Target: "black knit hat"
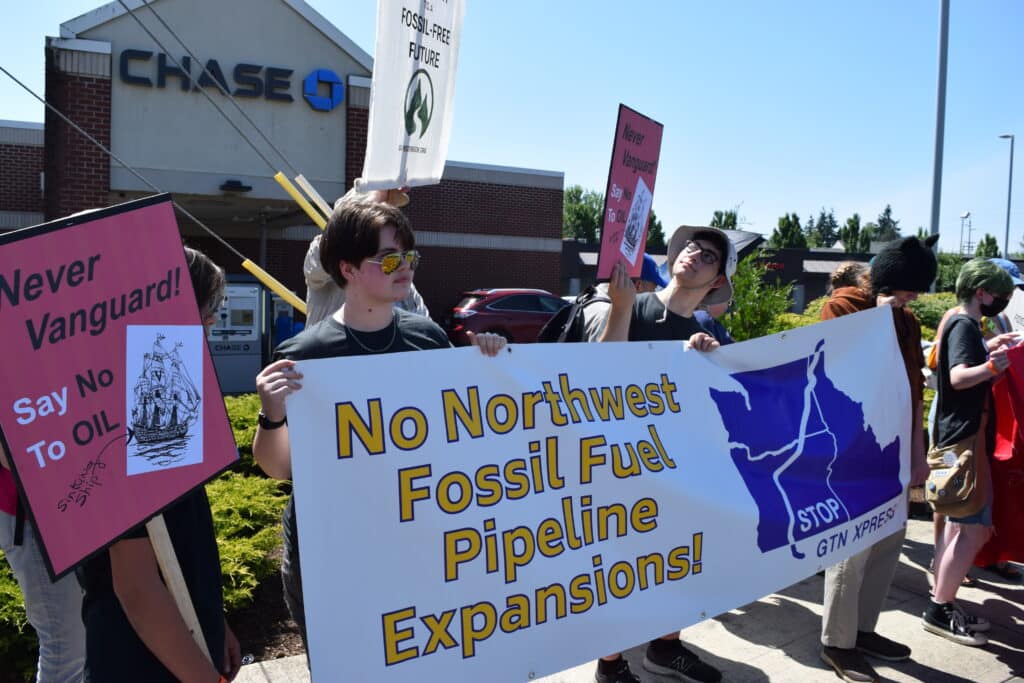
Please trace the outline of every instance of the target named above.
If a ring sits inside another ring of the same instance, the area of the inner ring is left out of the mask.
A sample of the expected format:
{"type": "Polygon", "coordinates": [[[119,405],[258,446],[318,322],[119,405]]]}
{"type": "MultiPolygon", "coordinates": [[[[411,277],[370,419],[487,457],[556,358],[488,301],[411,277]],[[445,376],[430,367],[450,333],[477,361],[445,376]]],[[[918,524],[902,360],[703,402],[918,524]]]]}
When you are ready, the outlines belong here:
{"type": "Polygon", "coordinates": [[[873,288],[877,292],[883,289],[922,292],[929,290],[937,272],[937,259],[931,248],[938,240],[938,235],[933,235],[922,241],[915,237],[907,237],[890,244],[877,254],[872,261],[870,274],[873,288]]]}

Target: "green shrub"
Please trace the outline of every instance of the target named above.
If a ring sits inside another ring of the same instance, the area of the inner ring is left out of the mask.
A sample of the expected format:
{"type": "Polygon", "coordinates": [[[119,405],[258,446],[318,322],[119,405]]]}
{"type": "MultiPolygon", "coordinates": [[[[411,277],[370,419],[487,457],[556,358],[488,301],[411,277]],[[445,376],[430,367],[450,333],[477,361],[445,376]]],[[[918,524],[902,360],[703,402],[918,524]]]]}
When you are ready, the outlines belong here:
{"type": "Polygon", "coordinates": [[[934,337],[934,330],[947,310],[957,305],[956,296],[946,291],[933,294],[923,294],[915,301],[908,304],[908,308],[915,314],[922,326],[932,329],[931,337],[922,335],[926,340],[934,337]]]}
{"type": "Polygon", "coordinates": [[[38,655],[38,646],[34,631],[27,622],[22,595],[19,587],[1,551],[0,554],[0,662],[4,663],[3,670],[0,670],[0,681],[9,673],[13,674],[12,681],[18,677],[22,680],[28,680],[33,676],[38,655]]]}
{"type": "Polygon", "coordinates": [[[811,317],[816,322],[821,320],[821,312],[825,304],[829,300],[830,296],[826,295],[813,300],[807,304],[802,315],[811,317]]]}
{"type": "Polygon", "coordinates": [[[260,473],[259,467],[255,464],[252,453],[252,444],[257,424],[257,418],[260,408],[260,402],[257,394],[244,394],[236,396],[226,396],[224,400],[228,417],[240,455],[240,460],[231,470],[248,475],[260,473]]]}
{"type": "Polygon", "coordinates": [[[207,484],[207,494],[210,501],[221,562],[225,608],[229,610],[251,603],[254,590],[261,580],[274,574],[278,568],[278,561],[272,556],[280,543],[281,537],[280,515],[287,499],[286,487],[280,482],[262,477],[250,477],[235,473],[229,473],[207,484]]]}
{"type": "Polygon", "coordinates": [[[723,317],[723,324],[736,341],[742,341],[781,331],[777,321],[778,316],[786,311],[791,304],[791,285],[768,284],[763,280],[767,268],[757,262],[755,254],[741,260],[732,279],[733,289],[733,305],[729,313],[723,317]]]}

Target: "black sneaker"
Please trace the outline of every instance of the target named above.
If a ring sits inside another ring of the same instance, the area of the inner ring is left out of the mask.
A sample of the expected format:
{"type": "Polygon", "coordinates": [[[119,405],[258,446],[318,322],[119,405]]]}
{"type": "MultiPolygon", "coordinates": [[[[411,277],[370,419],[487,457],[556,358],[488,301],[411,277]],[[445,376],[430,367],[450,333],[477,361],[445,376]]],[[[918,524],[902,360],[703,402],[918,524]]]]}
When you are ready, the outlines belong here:
{"type": "Polygon", "coordinates": [[[875,671],[858,650],[823,646],[820,655],[821,660],[832,668],[839,678],[850,683],[877,683],[880,679],[875,671]]]}
{"type": "Polygon", "coordinates": [[[670,676],[682,681],[688,681],[696,683],[718,683],[722,677],[720,672],[712,666],[700,660],[696,654],[679,644],[678,648],[673,648],[670,655],[661,654],[655,651],[653,647],[648,646],[642,664],[647,671],[661,675],[670,676]]]}
{"type": "Polygon", "coordinates": [[[641,683],[639,677],[632,673],[626,660],[620,657],[616,662],[619,666],[615,670],[609,673],[602,673],[600,663],[595,674],[595,683],[641,683]]]}
{"type": "Polygon", "coordinates": [[[909,660],[911,653],[911,649],[905,645],[884,637],[874,632],[858,632],[856,643],[856,649],[862,653],[882,660],[894,662],[909,660]]]}
{"type": "Polygon", "coordinates": [[[924,613],[922,619],[922,625],[925,630],[958,643],[970,646],[982,646],[988,642],[988,638],[983,633],[979,633],[969,628],[965,621],[963,613],[954,608],[951,602],[940,606],[932,605],[924,613]]]}
{"type": "Polygon", "coordinates": [[[991,626],[990,622],[985,618],[969,614],[962,609],[959,605],[953,602],[953,609],[961,614],[967,628],[975,632],[986,632],[990,630],[991,626]]]}

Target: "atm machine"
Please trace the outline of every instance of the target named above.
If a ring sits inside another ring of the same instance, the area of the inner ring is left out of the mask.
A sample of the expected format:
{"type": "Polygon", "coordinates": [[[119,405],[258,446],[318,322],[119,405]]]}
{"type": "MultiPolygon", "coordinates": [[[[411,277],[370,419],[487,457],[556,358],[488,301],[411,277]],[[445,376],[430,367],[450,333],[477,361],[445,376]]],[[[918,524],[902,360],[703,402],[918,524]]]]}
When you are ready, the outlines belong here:
{"type": "Polygon", "coordinates": [[[225,298],[217,314],[217,322],[209,331],[208,338],[212,359],[216,369],[222,392],[226,394],[254,392],[256,387],[255,380],[263,365],[263,357],[265,322],[265,297],[262,287],[255,283],[236,283],[229,282],[226,287],[225,298]]]}

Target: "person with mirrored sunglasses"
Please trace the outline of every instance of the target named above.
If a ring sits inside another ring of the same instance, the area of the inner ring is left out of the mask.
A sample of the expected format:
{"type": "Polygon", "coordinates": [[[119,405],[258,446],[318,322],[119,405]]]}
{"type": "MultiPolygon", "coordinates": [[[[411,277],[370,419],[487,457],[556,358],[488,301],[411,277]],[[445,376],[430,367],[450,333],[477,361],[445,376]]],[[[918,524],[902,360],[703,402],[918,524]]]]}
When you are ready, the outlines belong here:
{"type": "MultiPolygon", "coordinates": [[[[332,314],[276,347],[273,361],[258,374],[256,384],[262,407],[253,444],[254,458],[266,474],[276,479],[291,479],[291,457],[284,398],[301,388],[302,375],[294,367],[298,360],[445,348],[451,347],[446,332],[429,318],[394,307],[409,296],[415,271],[420,259],[411,225],[399,209],[387,203],[368,201],[338,202],[319,243],[319,254],[322,268],[345,294],[344,303],[332,314]]],[[[307,644],[294,498],[290,497],[283,514],[284,546],[282,573],[285,601],[300,630],[303,643],[307,644]]],[[[507,344],[503,337],[483,332],[469,338],[486,355],[495,356],[507,344]]]]}
{"type": "MultiPolygon", "coordinates": [[[[307,287],[306,302],[306,326],[311,326],[321,321],[340,309],[345,300],[345,289],[338,286],[331,276],[321,265],[320,252],[321,234],[312,239],[306,255],[303,268],[305,282],[307,287]]],[[[400,208],[409,201],[405,193],[393,191],[375,191],[360,193],[353,189],[337,200],[336,207],[344,203],[365,203],[386,202],[400,208]]],[[[403,300],[395,302],[394,306],[429,318],[429,311],[414,283],[409,286],[409,294],[403,300]]]]}

